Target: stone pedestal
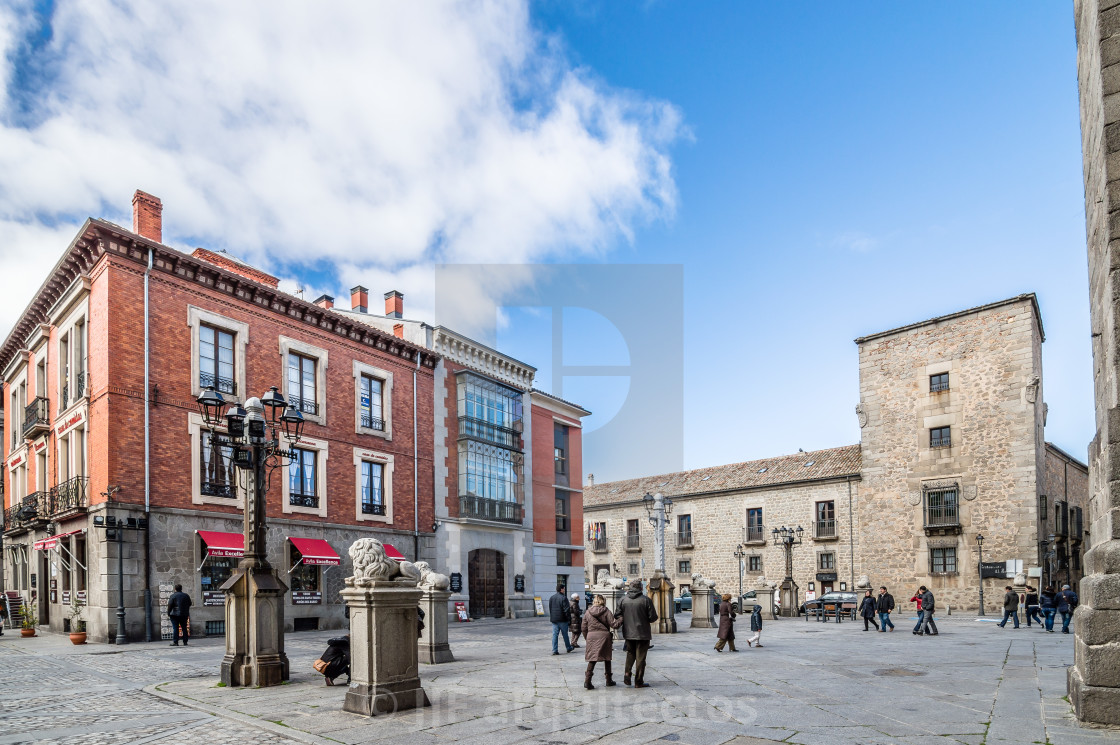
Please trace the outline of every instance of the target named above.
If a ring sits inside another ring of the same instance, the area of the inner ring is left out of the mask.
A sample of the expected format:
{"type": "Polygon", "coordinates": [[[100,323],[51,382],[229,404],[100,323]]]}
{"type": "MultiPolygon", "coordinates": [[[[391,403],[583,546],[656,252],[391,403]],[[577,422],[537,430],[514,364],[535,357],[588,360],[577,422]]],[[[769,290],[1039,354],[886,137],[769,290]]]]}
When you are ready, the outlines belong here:
{"type": "Polygon", "coordinates": [[[288,589],[268,564],[239,567],[221,588],[226,593],[226,653],[221,664],[221,680],[228,686],[245,686],[262,687],[278,685],[289,679],[289,664],[284,649],[284,596],[288,589]]]}
{"type": "Polygon", "coordinates": [[[785,580],[779,588],[780,606],[780,610],[779,615],[783,617],[797,617],[800,603],[799,594],[799,588],[797,584],[791,580],[785,580]]]}
{"type": "MultiPolygon", "coordinates": [[[[772,618],[775,617],[774,608],[774,597],[775,589],[773,588],[760,586],[755,588],[756,597],[754,603],[762,607],[762,613],[764,618],[768,617],[772,618]]],[[[745,607],[749,609],[751,605],[749,601],[744,601],[745,607]]]]}
{"type": "Polygon", "coordinates": [[[418,672],[418,607],[422,593],[416,586],[415,580],[371,580],[360,586],[344,588],[340,593],[350,610],[351,648],[351,683],[343,705],[343,711],[370,716],[429,706],[430,702],[420,683],[418,672]]]}
{"type": "Polygon", "coordinates": [[[436,664],[455,661],[448,643],[448,616],[446,609],[451,592],[431,589],[424,589],[421,596],[420,607],[425,611],[425,627],[420,637],[418,648],[418,661],[426,664],[436,664]]]}
{"type": "Polygon", "coordinates": [[[692,619],[689,628],[700,628],[704,629],[715,628],[719,625],[713,618],[713,602],[717,594],[714,588],[699,588],[693,587],[691,591],[692,597],[692,619]]]}
{"type": "MultiPolygon", "coordinates": [[[[623,600],[627,596],[624,589],[599,588],[593,587],[591,589],[592,596],[597,595],[602,595],[606,601],[606,606],[614,615],[619,616],[619,609],[623,600]]],[[[622,627],[613,630],[613,638],[616,640],[624,640],[622,627]]]]}
{"type": "Polygon", "coordinates": [[[653,601],[659,617],[657,624],[652,629],[653,633],[676,633],[677,629],[674,611],[674,592],[675,586],[661,570],[655,570],[654,574],[649,583],[649,596],[653,601]]]}

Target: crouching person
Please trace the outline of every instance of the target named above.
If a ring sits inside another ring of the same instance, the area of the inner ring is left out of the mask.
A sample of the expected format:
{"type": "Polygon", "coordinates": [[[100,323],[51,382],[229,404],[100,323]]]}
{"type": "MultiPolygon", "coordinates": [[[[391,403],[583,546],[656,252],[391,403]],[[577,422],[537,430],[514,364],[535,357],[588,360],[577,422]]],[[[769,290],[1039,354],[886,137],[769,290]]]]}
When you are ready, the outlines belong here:
{"type": "Polygon", "coordinates": [[[334,686],[334,680],[344,674],[347,678],[346,682],[350,683],[350,635],[329,639],[327,649],[323,654],[314,664],[314,669],[324,675],[326,686],[334,686]]]}

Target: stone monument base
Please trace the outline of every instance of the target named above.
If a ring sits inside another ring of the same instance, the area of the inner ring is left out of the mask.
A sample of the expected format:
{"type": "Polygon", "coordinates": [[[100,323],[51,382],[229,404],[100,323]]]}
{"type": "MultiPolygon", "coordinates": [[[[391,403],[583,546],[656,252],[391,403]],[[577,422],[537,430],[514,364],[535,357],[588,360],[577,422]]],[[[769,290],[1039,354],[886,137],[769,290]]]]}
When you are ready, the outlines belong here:
{"type": "Polygon", "coordinates": [[[714,588],[699,588],[693,587],[691,591],[692,595],[692,616],[690,628],[700,628],[705,629],[716,628],[718,624],[713,617],[713,603],[717,594],[714,588]]]}
{"type": "Polygon", "coordinates": [[[448,618],[445,611],[451,592],[431,589],[425,589],[421,597],[420,604],[425,613],[425,627],[420,636],[418,647],[418,658],[420,663],[431,664],[439,664],[455,661],[448,642],[448,618]]]}
{"type": "Polygon", "coordinates": [[[431,704],[423,688],[419,686],[397,690],[391,690],[395,686],[380,686],[352,683],[343,702],[343,711],[367,716],[374,716],[430,706],[431,704]]]}

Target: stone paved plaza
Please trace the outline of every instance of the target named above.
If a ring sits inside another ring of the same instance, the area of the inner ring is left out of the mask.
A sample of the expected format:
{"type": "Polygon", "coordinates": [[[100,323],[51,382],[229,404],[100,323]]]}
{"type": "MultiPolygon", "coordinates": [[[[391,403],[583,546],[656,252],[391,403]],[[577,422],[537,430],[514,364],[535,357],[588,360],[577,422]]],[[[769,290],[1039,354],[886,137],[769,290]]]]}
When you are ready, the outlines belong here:
{"type": "Polygon", "coordinates": [[[331,632],[291,634],[286,638],[292,667],[290,684],[267,689],[218,688],[217,668],[223,649],[221,639],[200,640],[185,648],[170,648],[165,643],[72,647],[65,636],[22,639],[10,630],[0,637],[0,745],[26,742],[89,745],[189,741],[212,743],[486,743],[585,743],[599,740],[614,745],[672,742],[687,745],[799,743],[942,745],[949,743],[1120,743],[1120,731],[1080,728],[1072,718],[1065,696],[1065,669],[1072,659],[1073,636],[1024,628],[1015,631],[969,617],[944,617],[939,637],[914,638],[904,613],[895,633],[863,632],[861,623],[828,624],[796,619],[766,622],[763,648],[715,653],[713,632],[688,629],[688,614],[677,616],[683,632],[655,638],[650,654],[649,689],[637,690],[621,686],[622,643],[616,643],[617,688],[603,688],[600,670],[594,691],[584,690],[582,651],[550,656],[549,625],[540,619],[453,624],[450,634],[456,663],[420,668],[433,708],[372,719],[340,712],[345,686],[327,687],[311,668],[331,632]]]}

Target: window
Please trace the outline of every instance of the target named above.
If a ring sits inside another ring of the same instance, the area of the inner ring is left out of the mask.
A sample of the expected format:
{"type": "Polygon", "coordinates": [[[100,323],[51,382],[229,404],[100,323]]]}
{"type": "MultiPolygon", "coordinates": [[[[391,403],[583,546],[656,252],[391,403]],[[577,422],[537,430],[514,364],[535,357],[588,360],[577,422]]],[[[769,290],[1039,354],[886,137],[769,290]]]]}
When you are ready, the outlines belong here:
{"type": "Polygon", "coordinates": [[[207,545],[200,537],[201,555],[205,558],[200,569],[201,581],[201,591],[206,592],[218,592],[220,587],[229,579],[240,560],[238,557],[228,557],[208,556],[207,545]]]}
{"type": "Polygon", "coordinates": [[[201,324],[199,330],[199,386],[203,389],[211,387],[224,394],[237,395],[236,379],[234,373],[234,334],[207,324],[201,324]]]}
{"type": "Polygon", "coordinates": [[[638,575],[640,570],[638,563],[629,563],[628,568],[628,575],[633,576],[638,575]]]}
{"type": "Polygon", "coordinates": [[[360,486],[361,500],[361,512],[366,515],[385,515],[386,511],[383,491],[385,464],[376,462],[364,461],[360,464],[361,472],[361,482],[360,486]]]}
{"type": "Polygon", "coordinates": [[[291,554],[291,567],[289,575],[290,590],[294,592],[320,592],[320,567],[316,565],[308,565],[302,561],[302,554],[295,546],[289,542],[291,554]]]}
{"type": "Polygon", "coordinates": [[[678,575],[691,575],[691,564],[690,560],[678,560],[678,575]]]}
{"type": "Polygon", "coordinates": [[[833,538],[837,536],[834,501],[816,502],[815,538],[833,538]]]}
{"type": "Polygon", "coordinates": [[[745,540],[748,542],[761,542],[765,540],[765,534],[762,520],[763,512],[763,508],[751,508],[747,510],[747,523],[745,540]]]}
{"type": "Polygon", "coordinates": [[[318,507],[319,501],[317,494],[316,461],[316,451],[298,448],[292,448],[293,457],[289,467],[289,504],[306,507],[318,507]]]}
{"type": "Polygon", "coordinates": [[[947,391],[949,388],[949,377],[948,373],[929,375],[930,385],[929,392],[938,392],[947,391]]]}
{"type": "Polygon", "coordinates": [[[747,568],[749,572],[762,572],[762,557],[758,555],[752,555],[747,557],[747,568]]]}
{"type": "Polygon", "coordinates": [[[364,429],[370,429],[383,432],[385,428],[385,422],[383,416],[383,390],[384,384],[382,380],[366,374],[360,374],[360,427],[364,429]]]}
{"type": "Polygon", "coordinates": [[[209,432],[200,432],[200,493],[205,496],[236,499],[236,471],[233,448],[221,445],[214,447],[209,432]]]}
{"type": "Polygon", "coordinates": [[[568,567],[572,566],[572,549],[556,549],[556,561],[558,566],[564,566],[568,567]]]}
{"type": "Polygon", "coordinates": [[[639,521],[636,519],[630,519],[626,521],[626,548],[629,550],[635,550],[640,549],[640,544],[639,521]]]}
{"type": "Polygon", "coordinates": [[[316,360],[312,358],[296,352],[288,352],[287,379],[287,395],[288,403],[296,407],[301,413],[318,415],[318,407],[316,393],[316,360]]]}
{"type": "Polygon", "coordinates": [[[569,427],[554,421],[554,468],[556,483],[563,486],[569,485],[569,427]]]}
{"type": "Polygon", "coordinates": [[[930,447],[934,448],[951,447],[950,427],[930,428],[930,447]]]}
{"type": "Polygon", "coordinates": [[[557,579],[556,586],[558,587],[560,592],[566,595],[567,594],[569,575],[565,574],[558,574],[557,579]]]}
{"type": "Polygon", "coordinates": [[[73,544],[74,574],[74,589],[78,592],[85,592],[87,589],[88,562],[86,537],[83,535],[75,536],[73,544]]]}
{"type": "Polygon", "coordinates": [[[692,545],[692,530],[691,515],[680,515],[678,518],[678,545],[692,545]]]}
{"type": "Polygon", "coordinates": [[[512,449],[521,449],[520,431],[522,424],[522,400],[520,392],[479,376],[464,374],[459,377],[458,390],[458,415],[460,419],[460,435],[481,440],[512,449]]]}
{"type": "Polygon", "coordinates": [[[957,487],[950,488],[925,490],[926,527],[944,526],[954,526],[959,524],[958,499],[959,494],[957,487]]]}
{"type": "Polygon", "coordinates": [[[818,568],[823,571],[835,569],[835,554],[830,552],[828,553],[820,553],[818,556],[818,568]]]}
{"type": "Polygon", "coordinates": [[[956,562],[956,547],[948,548],[930,548],[930,561],[931,573],[937,574],[946,573],[956,573],[957,569],[956,562]]]}
{"type": "Polygon", "coordinates": [[[472,441],[460,442],[460,494],[492,500],[521,503],[523,498],[523,457],[521,453],[472,441]]]}
{"type": "Polygon", "coordinates": [[[569,501],[566,495],[558,494],[555,498],[555,507],[557,542],[570,542],[569,501]],[[563,535],[565,540],[560,540],[563,535]]]}
{"type": "Polygon", "coordinates": [[[554,448],[554,458],[555,472],[558,474],[566,474],[566,464],[565,453],[562,448],[554,448]]]}
{"type": "Polygon", "coordinates": [[[1041,521],[1046,521],[1048,516],[1047,501],[1047,495],[1040,495],[1039,500],[1039,517],[1041,521]]]}

